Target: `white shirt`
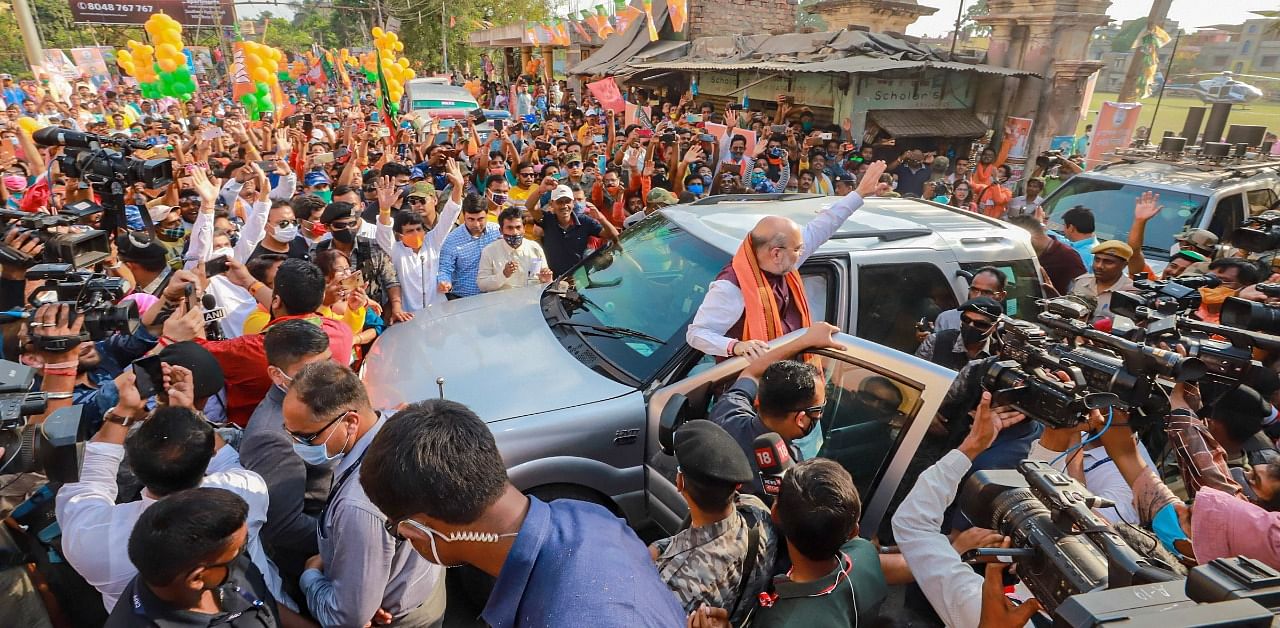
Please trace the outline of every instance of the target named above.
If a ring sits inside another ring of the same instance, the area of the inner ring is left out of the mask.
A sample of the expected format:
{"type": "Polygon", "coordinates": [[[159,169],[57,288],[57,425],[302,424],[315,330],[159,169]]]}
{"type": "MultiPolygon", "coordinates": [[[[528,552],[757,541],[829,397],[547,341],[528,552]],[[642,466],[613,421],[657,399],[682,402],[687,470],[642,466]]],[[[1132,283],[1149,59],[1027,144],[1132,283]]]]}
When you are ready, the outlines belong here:
{"type": "Polygon", "coordinates": [[[214,295],[218,307],[223,309],[225,315],[219,322],[224,335],[228,339],[243,335],[244,324],[248,317],[258,309],[258,302],[247,290],[229,281],[225,275],[215,275],[210,281],[206,289],[207,293],[214,295]]]}
{"type": "MultiPolygon", "coordinates": [[[[1135,507],[1132,489],[1102,446],[1091,449],[1087,449],[1082,453],[1086,488],[1095,495],[1110,500],[1117,505],[1113,508],[1101,508],[1095,509],[1098,514],[1113,524],[1124,522],[1136,524],[1140,521],[1135,507]]],[[[1062,453],[1044,448],[1040,440],[1035,439],[1026,459],[1050,463],[1062,453]]],[[[1137,445],[1140,456],[1145,460],[1149,468],[1157,468],[1142,442],[1138,440],[1137,445]]],[[[1065,473],[1067,460],[1065,457],[1053,467],[1065,473]]]]}
{"type": "Polygon", "coordinates": [[[972,462],[959,450],[952,450],[934,465],[922,473],[892,519],[894,537],[917,583],[945,626],[964,628],[979,626],[984,578],[963,562],[946,535],[941,532],[945,509],[954,501],[960,482],[970,468],[972,462]]]}
{"type": "MultiPolygon", "coordinates": [[[[729,344],[733,340],[724,335],[743,315],[745,306],[741,290],[728,280],[716,280],[711,282],[707,294],[687,330],[686,340],[691,347],[708,355],[727,356],[729,344]]],[[[797,262],[797,267],[826,242],[837,230],[864,202],[862,197],[855,191],[839,199],[802,228],[804,247],[797,262]]]]}
{"type": "Polygon", "coordinates": [[[437,217],[436,226],[426,233],[423,245],[416,252],[402,243],[396,241],[391,224],[378,224],[375,241],[391,257],[400,281],[403,309],[407,312],[415,312],[444,301],[446,296],[437,290],[437,275],[441,250],[444,242],[461,211],[461,205],[449,198],[441,214],[437,217]]]}
{"type": "Polygon", "coordinates": [[[960,329],[961,321],[961,312],[957,309],[953,308],[942,312],[937,316],[934,322],[934,332],[950,329],[960,329]]]}
{"type": "MultiPolygon", "coordinates": [[[[63,555],[82,577],[102,594],[106,610],[110,612],[137,571],[128,557],[128,540],[136,522],[144,510],[156,501],[144,491],[142,500],[121,504],[115,503],[118,491],[116,476],[125,452],[122,445],[89,441],[85,447],[80,481],[64,485],[56,496],[56,515],[63,533],[62,546],[63,555]]],[[[211,459],[201,486],[228,489],[248,502],[248,556],[262,573],[268,587],[277,599],[295,611],[297,606],[285,595],[277,569],[265,555],[258,534],[266,519],[268,500],[267,486],[262,477],[241,467],[237,452],[231,446],[222,446],[211,459]]]]}
{"type": "Polygon", "coordinates": [[[539,283],[538,272],[547,267],[545,261],[546,257],[540,244],[525,238],[517,249],[512,249],[503,238],[486,245],[482,251],[477,274],[477,284],[482,292],[489,292],[526,286],[539,283]],[[506,264],[512,261],[516,262],[517,268],[510,277],[504,275],[503,270],[506,264]]]}
{"type": "Polygon", "coordinates": [[[1044,200],[1044,196],[1039,196],[1029,201],[1024,194],[1011,199],[1008,205],[1008,216],[1029,215],[1034,214],[1036,209],[1041,206],[1044,200]]]}

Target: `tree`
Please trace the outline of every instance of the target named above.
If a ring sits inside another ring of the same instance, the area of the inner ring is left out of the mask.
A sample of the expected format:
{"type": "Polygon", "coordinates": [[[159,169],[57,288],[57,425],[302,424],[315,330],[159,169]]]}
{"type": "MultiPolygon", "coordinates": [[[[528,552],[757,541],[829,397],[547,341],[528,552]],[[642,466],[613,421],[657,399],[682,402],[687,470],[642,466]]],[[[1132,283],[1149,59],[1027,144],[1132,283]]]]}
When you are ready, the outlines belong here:
{"type": "Polygon", "coordinates": [[[1146,18],[1124,22],[1117,34],[1112,39],[1112,52],[1127,52],[1131,50],[1136,40],[1146,28],[1146,18]]]}
{"type": "Polygon", "coordinates": [[[401,20],[402,26],[399,35],[405,46],[404,54],[421,74],[442,71],[442,45],[447,45],[451,70],[468,62],[476,65],[483,50],[466,45],[471,32],[480,29],[479,22],[483,20],[498,25],[539,21],[553,15],[550,0],[477,0],[468,3],[444,2],[445,20],[441,19],[442,4],[440,0],[427,0],[428,4],[408,6],[413,12],[396,9],[391,14],[401,20]]]}
{"type": "Polygon", "coordinates": [[[975,37],[988,37],[991,33],[991,29],[987,26],[977,22],[976,18],[988,15],[989,11],[986,0],[978,0],[966,9],[960,25],[960,31],[964,38],[975,37]]]}

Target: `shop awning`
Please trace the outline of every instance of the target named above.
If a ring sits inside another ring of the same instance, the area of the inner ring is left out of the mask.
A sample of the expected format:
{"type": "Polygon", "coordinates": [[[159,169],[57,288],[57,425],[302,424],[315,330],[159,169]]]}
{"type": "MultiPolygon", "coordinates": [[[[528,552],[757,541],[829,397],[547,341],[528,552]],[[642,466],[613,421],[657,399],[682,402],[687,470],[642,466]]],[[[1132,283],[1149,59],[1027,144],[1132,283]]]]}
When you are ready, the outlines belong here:
{"type": "Polygon", "coordinates": [[[937,137],[958,138],[981,137],[990,129],[968,110],[931,110],[876,110],[868,112],[868,121],[876,125],[895,138],[937,137]]]}

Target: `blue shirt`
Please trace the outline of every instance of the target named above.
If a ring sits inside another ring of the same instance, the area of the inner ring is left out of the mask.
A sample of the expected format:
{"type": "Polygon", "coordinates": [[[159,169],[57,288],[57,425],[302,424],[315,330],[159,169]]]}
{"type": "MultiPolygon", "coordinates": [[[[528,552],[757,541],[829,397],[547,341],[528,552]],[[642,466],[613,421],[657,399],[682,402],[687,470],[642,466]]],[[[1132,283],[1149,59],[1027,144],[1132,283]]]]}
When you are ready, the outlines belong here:
{"type": "Polygon", "coordinates": [[[477,283],[478,268],[482,250],[489,244],[500,239],[501,235],[497,225],[486,223],[484,233],[478,237],[472,237],[464,225],[456,227],[446,238],[442,247],[438,275],[439,281],[449,281],[452,285],[452,293],[462,297],[477,295],[481,292],[477,283]]]}
{"type": "Polygon", "coordinates": [[[1078,253],[1082,261],[1087,272],[1092,272],[1092,265],[1093,257],[1092,248],[1098,244],[1099,240],[1094,236],[1076,241],[1072,241],[1055,231],[1049,231],[1049,235],[1070,247],[1078,253]]]}
{"type": "Polygon", "coordinates": [[[659,577],[648,550],[627,524],[599,505],[573,500],[557,500],[548,504],[530,496],[528,511],[480,617],[495,628],[575,625],[590,617],[591,626],[627,628],[685,626],[687,619],[675,596],[659,577]]]}

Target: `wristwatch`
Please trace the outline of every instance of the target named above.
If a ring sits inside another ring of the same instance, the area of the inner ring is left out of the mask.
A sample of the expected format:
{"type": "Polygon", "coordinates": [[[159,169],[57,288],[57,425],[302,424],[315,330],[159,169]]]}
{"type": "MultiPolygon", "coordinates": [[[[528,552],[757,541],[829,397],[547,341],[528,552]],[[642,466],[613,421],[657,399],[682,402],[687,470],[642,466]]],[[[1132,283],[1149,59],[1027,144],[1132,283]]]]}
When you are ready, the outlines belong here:
{"type": "Polygon", "coordinates": [[[120,415],[116,413],[116,408],[114,407],[104,413],[103,420],[109,422],[114,423],[122,426],[126,428],[137,421],[134,417],[120,415]]]}

